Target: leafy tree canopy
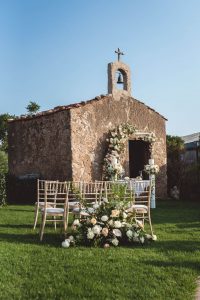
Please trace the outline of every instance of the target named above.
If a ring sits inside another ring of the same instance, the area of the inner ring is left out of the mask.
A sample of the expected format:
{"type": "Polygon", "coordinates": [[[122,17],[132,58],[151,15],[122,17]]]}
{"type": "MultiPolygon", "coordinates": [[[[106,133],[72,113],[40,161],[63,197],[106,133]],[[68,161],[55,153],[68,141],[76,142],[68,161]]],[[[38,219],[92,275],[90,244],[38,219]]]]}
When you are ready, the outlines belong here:
{"type": "Polygon", "coordinates": [[[0,150],[7,151],[7,138],[8,132],[7,134],[8,129],[8,125],[7,123],[8,119],[12,119],[17,118],[13,115],[11,115],[7,113],[3,114],[1,114],[0,117],[0,150]]]}
{"type": "Polygon", "coordinates": [[[2,174],[6,174],[8,170],[8,158],[7,154],[3,151],[0,151],[0,175],[2,174]]]}
{"type": "Polygon", "coordinates": [[[30,101],[26,108],[27,111],[29,115],[32,115],[36,113],[40,109],[40,105],[35,102],[31,101],[30,101]]]}
{"type": "Polygon", "coordinates": [[[167,153],[168,157],[172,156],[178,158],[180,155],[184,150],[184,141],[180,138],[182,137],[176,136],[167,135],[167,153]]]}

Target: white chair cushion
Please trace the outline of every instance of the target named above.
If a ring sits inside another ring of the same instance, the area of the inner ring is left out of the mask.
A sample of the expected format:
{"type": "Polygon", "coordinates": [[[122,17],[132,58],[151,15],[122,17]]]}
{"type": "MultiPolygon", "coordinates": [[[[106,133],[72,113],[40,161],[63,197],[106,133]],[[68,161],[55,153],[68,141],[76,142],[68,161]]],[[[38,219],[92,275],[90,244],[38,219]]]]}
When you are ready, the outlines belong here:
{"type": "Polygon", "coordinates": [[[130,212],[134,211],[133,210],[137,211],[142,210],[146,213],[148,212],[148,207],[145,205],[144,205],[137,204],[133,205],[125,211],[130,212]]]}
{"type": "Polygon", "coordinates": [[[79,206],[80,203],[76,201],[67,202],[69,203],[69,208],[72,208],[76,206],[79,206]]]}
{"type": "MultiPolygon", "coordinates": [[[[64,213],[64,209],[62,208],[47,208],[46,210],[47,214],[49,213],[52,214],[50,213],[55,214],[63,214],[64,213]]],[[[44,212],[44,208],[43,207],[42,212],[44,212]]]]}
{"type": "Polygon", "coordinates": [[[78,208],[74,208],[72,212],[75,214],[78,214],[84,216],[89,216],[89,214],[83,209],[78,208]]]}
{"type": "Polygon", "coordinates": [[[145,205],[136,204],[132,206],[136,211],[137,209],[140,210],[142,209],[143,211],[143,209],[147,211],[146,212],[148,211],[148,207],[145,205]]]}

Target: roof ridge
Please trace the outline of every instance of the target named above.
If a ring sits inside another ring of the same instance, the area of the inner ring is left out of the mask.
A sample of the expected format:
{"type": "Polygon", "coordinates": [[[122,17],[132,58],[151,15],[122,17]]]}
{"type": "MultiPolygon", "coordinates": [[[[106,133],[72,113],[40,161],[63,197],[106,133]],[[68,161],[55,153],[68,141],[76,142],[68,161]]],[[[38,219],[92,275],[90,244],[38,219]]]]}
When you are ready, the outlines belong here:
{"type": "MultiPolygon", "coordinates": [[[[66,110],[69,110],[73,108],[77,108],[100,100],[107,97],[107,98],[112,96],[112,94],[105,94],[107,95],[101,94],[100,96],[96,96],[96,97],[89,100],[83,101],[77,103],[73,103],[68,105],[65,105],[57,106],[52,109],[46,110],[33,115],[22,115],[13,119],[9,119],[8,122],[14,122],[21,121],[30,120],[55,113],[66,110]]],[[[167,120],[165,117],[149,106],[147,105],[143,102],[131,96],[128,96],[132,99],[146,106],[147,108],[156,113],[164,119],[167,120]]]]}

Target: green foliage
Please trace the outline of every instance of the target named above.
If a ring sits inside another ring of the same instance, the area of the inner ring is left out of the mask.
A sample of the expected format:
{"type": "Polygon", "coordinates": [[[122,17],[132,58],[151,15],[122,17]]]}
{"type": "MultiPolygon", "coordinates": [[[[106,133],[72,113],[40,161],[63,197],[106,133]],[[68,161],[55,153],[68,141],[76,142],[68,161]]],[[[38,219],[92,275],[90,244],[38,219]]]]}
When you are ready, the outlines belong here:
{"type": "Polygon", "coordinates": [[[7,151],[8,145],[7,137],[8,135],[8,119],[12,119],[17,118],[13,115],[11,115],[7,113],[3,114],[1,114],[0,117],[0,150],[7,151]]]}
{"type": "Polygon", "coordinates": [[[8,160],[6,152],[0,151],[0,205],[4,205],[6,202],[6,174],[8,171],[8,160]]]}
{"type": "Polygon", "coordinates": [[[2,206],[6,204],[6,199],[7,198],[6,191],[6,181],[5,174],[0,174],[0,206],[2,206]]]}
{"type": "MultiPolygon", "coordinates": [[[[0,299],[49,299],[109,299],[168,300],[182,299],[187,300],[194,299],[197,278],[199,274],[200,248],[199,229],[199,219],[200,203],[188,203],[162,200],[157,202],[157,208],[152,211],[153,227],[158,237],[157,241],[146,246],[109,248],[110,249],[80,247],[64,249],[60,246],[63,238],[60,234],[60,230],[55,231],[53,225],[48,224],[45,229],[45,237],[43,243],[39,242],[39,225],[36,231],[32,230],[34,213],[33,206],[6,206],[0,209],[0,245],[0,268],[1,272],[0,285],[0,299]]],[[[70,218],[69,231],[72,220],[70,218]]]]}
{"type": "Polygon", "coordinates": [[[0,151],[0,174],[6,174],[8,171],[8,157],[7,153],[6,153],[2,151],[0,151]]]}
{"type": "Polygon", "coordinates": [[[184,170],[184,163],[181,159],[181,155],[183,154],[184,150],[184,142],[180,137],[167,135],[167,166],[168,186],[168,190],[169,192],[172,187],[177,186],[180,190],[181,181],[183,176],[184,170]]]}
{"type": "Polygon", "coordinates": [[[26,108],[27,111],[29,115],[32,115],[36,113],[40,108],[40,104],[39,106],[36,102],[30,101],[26,108]]]}
{"type": "Polygon", "coordinates": [[[180,155],[183,153],[184,149],[184,142],[180,137],[176,136],[167,135],[166,139],[167,145],[167,155],[169,159],[175,160],[180,159],[180,155]]]}

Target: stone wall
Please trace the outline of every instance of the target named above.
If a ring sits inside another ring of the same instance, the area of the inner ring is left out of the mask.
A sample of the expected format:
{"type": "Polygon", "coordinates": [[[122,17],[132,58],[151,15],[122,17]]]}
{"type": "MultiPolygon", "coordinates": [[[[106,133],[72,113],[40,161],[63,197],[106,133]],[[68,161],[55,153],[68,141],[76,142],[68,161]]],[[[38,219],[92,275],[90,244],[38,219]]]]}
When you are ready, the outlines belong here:
{"type": "Polygon", "coordinates": [[[72,179],[71,158],[71,149],[70,126],[70,110],[66,110],[38,117],[37,116],[26,120],[21,119],[9,122],[8,134],[9,140],[9,175],[20,176],[28,174],[38,174],[43,178],[57,180],[72,179]]]}
{"type": "MultiPolygon", "coordinates": [[[[153,152],[153,156],[156,164],[160,165],[160,172],[156,181],[157,195],[164,197],[167,191],[166,164],[166,142],[165,119],[159,114],[141,102],[126,95],[121,95],[121,97],[113,97],[111,94],[103,97],[98,97],[93,100],[55,109],[29,119],[20,119],[9,122],[9,175],[20,176],[35,173],[46,179],[59,180],[102,180],[102,172],[103,160],[106,154],[108,145],[106,139],[110,130],[123,123],[128,122],[136,126],[139,131],[148,132],[154,132],[156,136],[156,140],[153,152]]],[[[128,142],[124,156],[124,166],[128,172],[129,167],[128,142]]]]}
{"type": "MultiPolygon", "coordinates": [[[[162,197],[166,195],[167,191],[166,164],[166,142],[165,119],[160,115],[142,103],[130,97],[122,96],[120,99],[109,96],[103,98],[99,101],[95,101],[71,110],[71,131],[72,153],[72,174],[74,180],[98,180],[102,178],[102,165],[107,149],[107,144],[106,140],[109,130],[114,128],[124,122],[128,122],[136,126],[138,130],[148,132],[154,132],[156,136],[156,140],[153,153],[155,163],[159,165],[160,169],[160,172],[157,179],[157,195],[162,197]]],[[[128,150],[126,148],[124,165],[128,165],[128,150]]]]}

